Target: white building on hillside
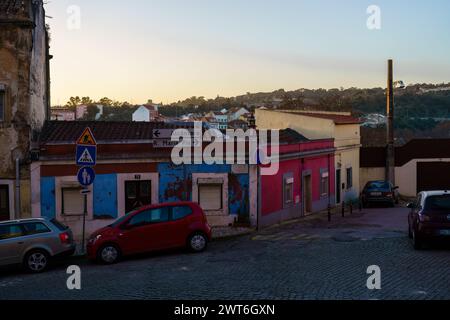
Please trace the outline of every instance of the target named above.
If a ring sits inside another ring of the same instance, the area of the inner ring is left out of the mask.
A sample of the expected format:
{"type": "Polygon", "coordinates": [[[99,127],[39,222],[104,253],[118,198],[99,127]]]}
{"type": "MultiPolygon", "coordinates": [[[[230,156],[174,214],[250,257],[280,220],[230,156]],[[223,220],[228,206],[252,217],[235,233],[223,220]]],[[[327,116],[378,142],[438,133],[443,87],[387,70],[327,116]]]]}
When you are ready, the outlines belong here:
{"type": "Polygon", "coordinates": [[[154,105],[142,105],[133,113],[132,117],[132,121],[135,122],[152,122],[156,120],[158,118],[159,114],[158,107],[154,105]]]}

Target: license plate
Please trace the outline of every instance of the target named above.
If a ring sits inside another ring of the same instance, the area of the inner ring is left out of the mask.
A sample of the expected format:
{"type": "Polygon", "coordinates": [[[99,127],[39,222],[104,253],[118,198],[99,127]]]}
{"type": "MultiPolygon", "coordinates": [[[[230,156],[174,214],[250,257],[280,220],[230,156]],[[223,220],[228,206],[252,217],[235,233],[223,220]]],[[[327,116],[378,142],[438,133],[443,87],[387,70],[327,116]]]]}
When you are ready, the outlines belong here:
{"type": "Polygon", "coordinates": [[[446,236],[450,236],[450,230],[440,230],[440,235],[446,236]]]}
{"type": "Polygon", "coordinates": [[[372,191],[371,196],[380,196],[383,194],[380,192],[373,192],[372,191]]]}

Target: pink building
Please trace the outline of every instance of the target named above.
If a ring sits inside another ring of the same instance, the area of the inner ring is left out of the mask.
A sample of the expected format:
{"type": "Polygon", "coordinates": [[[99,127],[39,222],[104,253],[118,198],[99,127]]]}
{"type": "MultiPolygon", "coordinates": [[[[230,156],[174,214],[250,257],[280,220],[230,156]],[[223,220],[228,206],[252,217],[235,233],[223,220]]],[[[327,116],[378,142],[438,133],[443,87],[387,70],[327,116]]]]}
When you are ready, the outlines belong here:
{"type": "Polygon", "coordinates": [[[88,106],[86,105],[80,105],[76,106],[76,120],[78,120],[82,118],[86,115],[88,106]]]}
{"type": "Polygon", "coordinates": [[[288,129],[281,132],[280,141],[280,160],[278,174],[271,176],[260,175],[260,190],[261,194],[260,201],[260,225],[265,226],[306,215],[327,209],[328,205],[334,205],[335,201],[334,160],[334,139],[309,140],[296,132],[288,129]],[[291,138],[283,137],[288,134],[291,138]]]}
{"type": "Polygon", "coordinates": [[[52,108],[51,109],[51,120],[60,121],[74,121],[76,117],[75,116],[75,111],[73,111],[67,108],[61,107],[54,107],[52,108]]]}

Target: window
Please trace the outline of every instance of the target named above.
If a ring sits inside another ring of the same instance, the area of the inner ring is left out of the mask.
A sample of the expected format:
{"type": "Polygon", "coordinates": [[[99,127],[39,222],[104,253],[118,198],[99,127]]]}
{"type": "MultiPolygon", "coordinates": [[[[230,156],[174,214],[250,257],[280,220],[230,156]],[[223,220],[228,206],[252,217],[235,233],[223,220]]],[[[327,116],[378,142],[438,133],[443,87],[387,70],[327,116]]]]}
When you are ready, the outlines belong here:
{"type": "Polygon", "coordinates": [[[0,122],[6,121],[5,120],[5,92],[4,87],[3,89],[1,85],[0,87],[0,122]]]}
{"type": "Polygon", "coordinates": [[[12,224],[14,225],[0,225],[0,240],[5,240],[15,238],[22,236],[23,236],[23,230],[20,225],[16,224],[12,224]]]}
{"type": "Polygon", "coordinates": [[[84,201],[83,197],[80,193],[81,189],[77,187],[78,188],[62,188],[62,215],[83,215],[84,211],[84,201]]]}
{"type": "Polygon", "coordinates": [[[178,206],[176,207],[172,207],[172,220],[179,220],[192,214],[192,210],[190,207],[186,206],[178,206]]]}
{"type": "Polygon", "coordinates": [[[57,220],[56,219],[52,219],[50,222],[55,226],[61,231],[65,231],[65,230],[69,229],[69,227],[63,224],[57,220]]]}
{"type": "Polygon", "coordinates": [[[141,226],[149,224],[165,222],[169,221],[168,220],[168,207],[160,207],[162,208],[157,208],[144,211],[131,218],[129,222],[129,225],[134,226],[141,226]]]}
{"type": "Polygon", "coordinates": [[[447,195],[432,196],[427,198],[425,206],[426,210],[430,210],[437,211],[447,214],[450,212],[450,194],[445,194],[447,195]]]}
{"type": "Polygon", "coordinates": [[[347,189],[351,189],[353,186],[353,173],[352,168],[347,168],[347,172],[346,170],[347,176],[347,189]]]}
{"type": "Polygon", "coordinates": [[[321,197],[325,197],[328,196],[329,188],[329,175],[328,171],[323,171],[321,172],[320,189],[320,193],[321,197]]]}
{"type": "Polygon", "coordinates": [[[199,205],[203,208],[201,209],[209,211],[216,210],[223,210],[223,199],[222,194],[223,184],[200,184],[198,189],[199,205]]]}
{"type": "Polygon", "coordinates": [[[46,233],[51,232],[51,231],[47,226],[42,223],[26,223],[22,225],[24,227],[26,235],[32,235],[46,233]]]}
{"type": "Polygon", "coordinates": [[[295,180],[291,177],[287,178],[284,178],[284,188],[283,186],[284,202],[286,204],[291,204],[293,203],[294,193],[293,187],[294,181],[295,180]]]}

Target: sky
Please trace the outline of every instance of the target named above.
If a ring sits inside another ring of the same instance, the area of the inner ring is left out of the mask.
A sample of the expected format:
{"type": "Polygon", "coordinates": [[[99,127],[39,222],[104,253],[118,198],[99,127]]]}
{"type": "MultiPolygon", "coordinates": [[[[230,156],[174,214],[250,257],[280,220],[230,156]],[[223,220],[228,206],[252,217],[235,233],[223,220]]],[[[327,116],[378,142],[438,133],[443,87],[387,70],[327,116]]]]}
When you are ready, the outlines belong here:
{"type": "Polygon", "coordinates": [[[215,97],[240,95],[249,92],[265,92],[279,89],[292,90],[301,88],[386,87],[387,59],[394,58],[395,78],[409,84],[450,82],[450,0],[421,1],[417,0],[165,0],[47,0],[46,12],[51,30],[51,53],[54,57],[51,62],[52,105],[64,104],[72,96],[89,96],[94,99],[105,97],[134,104],[145,103],[148,99],[166,104],[193,96],[215,97]],[[380,29],[371,30],[366,26],[370,15],[366,8],[376,4],[380,9],[380,29]]]}

